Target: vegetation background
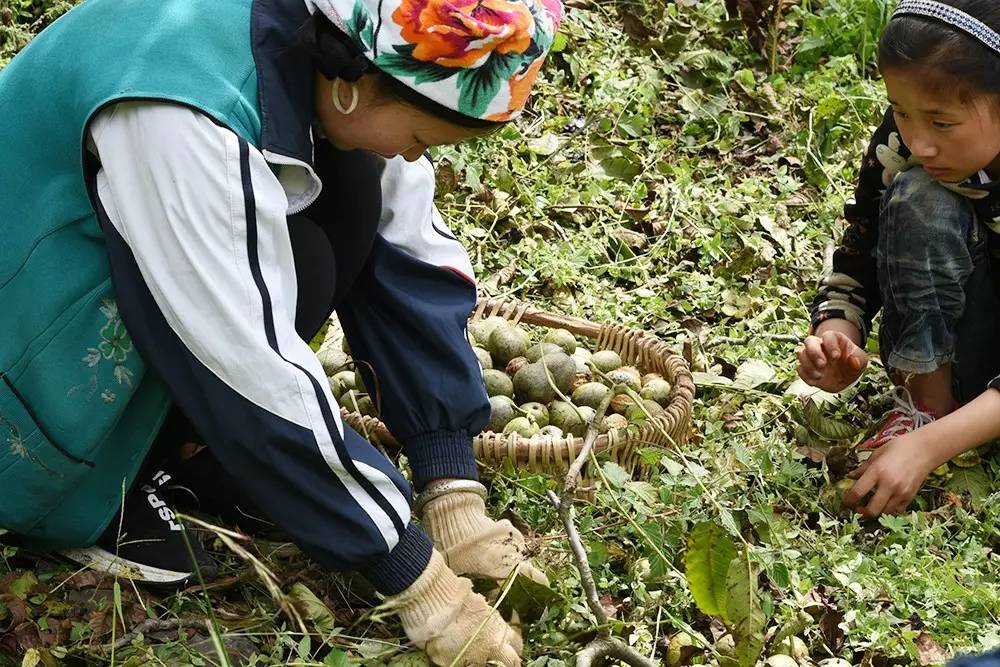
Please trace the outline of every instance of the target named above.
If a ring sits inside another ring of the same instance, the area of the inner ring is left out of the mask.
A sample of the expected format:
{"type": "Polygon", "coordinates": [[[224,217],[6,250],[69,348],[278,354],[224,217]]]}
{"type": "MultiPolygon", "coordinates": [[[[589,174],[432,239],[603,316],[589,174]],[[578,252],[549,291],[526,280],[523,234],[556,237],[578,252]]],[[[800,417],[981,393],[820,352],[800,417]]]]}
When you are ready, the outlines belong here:
{"type": "MultiPolygon", "coordinates": [[[[659,663],[752,664],[756,653],[780,651],[782,635],[796,635],[800,665],[840,656],[852,665],[936,665],[955,652],[984,650],[1000,643],[996,462],[984,450],[981,464],[951,467],[931,480],[910,514],[868,522],[840,513],[829,484],[843,476],[851,460],[850,447],[881,412],[885,378],[877,367],[856,388],[820,408],[839,422],[802,410],[793,353],[807,326],[808,302],[841,227],[840,214],[866,142],[887,103],[872,59],[878,35],[892,8],[891,0],[645,0],[567,0],[567,19],[535,99],[521,121],[476,144],[438,150],[439,205],[471,253],[483,294],[518,297],[550,309],[652,330],[683,352],[699,375],[693,439],[680,451],[647,451],[652,477],[636,481],[611,463],[594,502],[581,505],[578,519],[613,633],[659,663]],[[733,617],[704,603],[705,592],[726,595],[725,581],[690,561],[707,543],[750,568],[752,611],[768,646],[733,649],[733,617]]],[[[0,665],[221,665],[200,619],[216,619],[232,665],[421,664],[395,623],[344,581],[322,574],[287,543],[239,542],[273,577],[276,595],[258,568],[228,548],[222,535],[211,544],[227,565],[219,583],[174,594],[140,590],[0,545],[0,665]],[[291,598],[305,613],[305,626],[292,622],[281,606],[291,598]],[[122,635],[149,618],[144,635],[122,635]]],[[[492,503],[525,525],[554,583],[554,598],[526,634],[525,665],[568,666],[593,633],[594,618],[583,600],[562,529],[544,493],[558,482],[509,470],[494,471],[492,503]]],[[[0,0],[0,67],[72,3],[62,0],[0,0]]]]}

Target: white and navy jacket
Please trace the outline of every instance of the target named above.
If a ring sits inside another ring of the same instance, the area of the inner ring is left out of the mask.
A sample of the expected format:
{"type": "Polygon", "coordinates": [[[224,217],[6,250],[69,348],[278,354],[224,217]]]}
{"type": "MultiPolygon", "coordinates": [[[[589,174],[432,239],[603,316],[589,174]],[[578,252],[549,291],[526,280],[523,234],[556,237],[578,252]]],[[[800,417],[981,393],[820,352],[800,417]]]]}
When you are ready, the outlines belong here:
{"type": "MultiPolygon", "coordinates": [[[[266,155],[194,109],[162,102],[132,101],[106,108],[90,126],[88,144],[99,165],[93,185],[104,225],[120,313],[142,357],[164,378],[176,402],[222,462],[273,520],[320,563],[339,569],[360,569],[386,594],[404,589],[423,571],[431,550],[426,536],[410,522],[410,486],[377,451],[343,423],[320,364],[295,328],[297,294],[296,269],[287,225],[288,215],[341,217],[374,206],[378,230],[350,285],[338,285],[337,311],[355,358],[370,363],[379,379],[384,420],[404,446],[417,486],[439,477],[476,478],[470,438],[485,425],[489,410],[480,370],[466,337],[466,322],[476,298],[469,256],[444,225],[434,203],[434,177],[430,161],[377,160],[381,173],[372,191],[355,193],[363,202],[335,201],[352,195],[328,186],[339,177],[319,159],[331,149],[317,150],[314,164],[266,155]]],[[[355,247],[349,236],[364,233],[364,220],[340,219],[330,242],[355,247]]]]}

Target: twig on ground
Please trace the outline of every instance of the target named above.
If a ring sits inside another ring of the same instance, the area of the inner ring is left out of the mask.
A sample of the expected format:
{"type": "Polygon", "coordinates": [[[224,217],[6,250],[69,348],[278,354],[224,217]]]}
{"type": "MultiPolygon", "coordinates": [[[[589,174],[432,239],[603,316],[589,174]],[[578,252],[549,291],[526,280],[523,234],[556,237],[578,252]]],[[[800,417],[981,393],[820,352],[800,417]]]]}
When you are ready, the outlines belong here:
{"type": "Polygon", "coordinates": [[[600,600],[584,546],[575,523],[573,504],[581,472],[589,457],[599,433],[598,426],[605,414],[616,391],[612,391],[600,404],[588,427],[581,450],[567,472],[560,495],[550,491],[549,498],[556,509],[565,528],[587,602],[598,623],[597,637],[577,654],[577,667],[590,667],[598,657],[612,657],[635,667],[656,667],[656,662],[646,658],[617,638],[611,636],[608,626],[608,615],[600,600]]]}
{"type": "Polygon", "coordinates": [[[604,637],[599,636],[591,642],[577,654],[576,667],[591,667],[599,658],[610,658],[624,662],[631,665],[647,665],[654,667],[657,663],[642,656],[633,649],[616,638],[604,637]]]}
{"type": "Polygon", "coordinates": [[[723,336],[708,340],[702,347],[704,349],[710,349],[723,344],[742,345],[759,338],[781,342],[798,343],[802,342],[802,337],[794,334],[781,334],[757,332],[738,337],[723,336]]]}
{"type": "Polygon", "coordinates": [[[203,585],[199,584],[190,585],[183,589],[183,592],[190,593],[229,589],[241,584],[252,578],[253,570],[249,568],[242,570],[236,575],[218,579],[203,585]]]}
{"type": "Polygon", "coordinates": [[[138,636],[156,632],[164,632],[191,629],[199,630],[206,633],[210,633],[210,623],[205,619],[187,619],[174,618],[170,619],[148,619],[113,643],[107,644],[102,648],[106,651],[122,649],[127,646],[138,636]]]}

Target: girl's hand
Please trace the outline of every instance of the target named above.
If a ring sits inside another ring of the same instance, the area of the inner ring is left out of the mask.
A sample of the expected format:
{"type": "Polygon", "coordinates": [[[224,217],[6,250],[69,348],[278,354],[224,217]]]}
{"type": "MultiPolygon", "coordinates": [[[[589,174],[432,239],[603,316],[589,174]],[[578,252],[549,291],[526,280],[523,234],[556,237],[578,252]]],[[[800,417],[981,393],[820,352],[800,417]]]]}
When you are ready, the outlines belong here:
{"type": "Polygon", "coordinates": [[[874,452],[872,456],[848,476],[858,481],[844,497],[843,502],[845,506],[856,508],[858,512],[869,518],[874,518],[884,513],[899,514],[905,511],[926,478],[935,467],[931,454],[933,449],[920,429],[892,440],[874,452]],[[874,489],[874,494],[868,504],[861,508],[857,507],[865,496],[874,489]]]}
{"type": "Polygon", "coordinates": [[[807,337],[798,354],[799,365],[798,374],[808,384],[832,393],[841,391],[859,378],[868,363],[868,354],[852,340],[852,336],[848,333],[853,329],[854,339],[860,339],[860,333],[854,325],[844,320],[831,320],[823,323],[814,335],[807,337]]]}

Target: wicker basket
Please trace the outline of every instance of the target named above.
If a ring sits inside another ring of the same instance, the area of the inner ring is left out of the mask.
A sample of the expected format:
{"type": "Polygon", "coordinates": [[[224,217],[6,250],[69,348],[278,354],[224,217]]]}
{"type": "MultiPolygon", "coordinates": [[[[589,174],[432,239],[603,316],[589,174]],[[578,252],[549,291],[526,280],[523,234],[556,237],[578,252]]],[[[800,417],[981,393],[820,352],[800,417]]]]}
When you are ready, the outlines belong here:
{"type": "MultiPolygon", "coordinates": [[[[470,321],[498,315],[514,323],[561,329],[595,340],[594,349],[616,351],[625,363],[637,366],[642,373],[657,372],[672,384],[669,401],[663,413],[635,428],[622,429],[598,436],[593,453],[602,459],[616,462],[637,478],[649,473],[638,452],[643,447],[679,445],[688,439],[695,386],[685,359],[672,353],[662,341],[644,332],[617,325],[600,325],[581,319],[548,313],[519,302],[500,299],[485,299],[479,301],[470,321]]],[[[580,451],[584,438],[569,436],[558,438],[539,435],[526,438],[517,434],[504,435],[485,431],[472,440],[477,461],[486,466],[498,468],[506,458],[518,469],[549,473],[564,472],[580,451]]],[[[354,428],[375,443],[390,450],[398,448],[396,441],[381,420],[341,409],[345,420],[354,428]]]]}

